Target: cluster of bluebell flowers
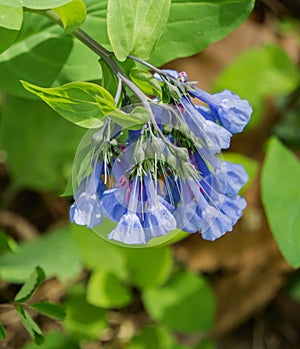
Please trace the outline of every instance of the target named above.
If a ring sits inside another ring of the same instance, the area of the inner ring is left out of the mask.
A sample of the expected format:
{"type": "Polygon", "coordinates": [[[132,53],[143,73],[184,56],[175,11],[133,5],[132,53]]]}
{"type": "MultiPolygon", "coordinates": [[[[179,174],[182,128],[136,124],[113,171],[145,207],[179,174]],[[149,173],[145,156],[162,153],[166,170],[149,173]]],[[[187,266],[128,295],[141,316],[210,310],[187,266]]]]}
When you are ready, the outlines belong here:
{"type": "Polygon", "coordinates": [[[252,109],[248,102],[228,90],[214,94],[207,93],[188,81],[186,74],[168,70],[155,72],[155,77],[159,81],[168,97],[168,103],[156,99],[148,99],[150,120],[138,129],[122,129],[119,125],[112,123],[108,115],[105,124],[95,131],[91,141],[91,152],[86,175],[80,180],[74,196],[75,200],[70,209],[70,217],[72,222],[92,228],[101,224],[103,217],[116,222],[114,229],[107,235],[108,239],[121,242],[128,245],[137,244],[146,244],[154,238],[164,236],[177,229],[191,233],[200,232],[204,239],[215,240],[231,230],[241,216],[246,204],[245,199],[237,194],[248,179],[247,174],[242,166],[221,160],[219,153],[229,147],[232,135],[242,131],[250,119],[252,109]],[[194,103],[193,99],[198,99],[201,103],[194,103]]]}

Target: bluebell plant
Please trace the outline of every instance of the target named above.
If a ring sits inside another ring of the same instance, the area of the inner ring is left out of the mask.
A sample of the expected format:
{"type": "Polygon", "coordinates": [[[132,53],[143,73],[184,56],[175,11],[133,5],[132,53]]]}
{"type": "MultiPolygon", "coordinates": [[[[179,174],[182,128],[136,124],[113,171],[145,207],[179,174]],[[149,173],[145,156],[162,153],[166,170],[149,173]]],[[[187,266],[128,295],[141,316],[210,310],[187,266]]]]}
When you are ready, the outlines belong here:
{"type": "MultiPolygon", "coordinates": [[[[151,66],[135,57],[129,57],[146,65],[153,70],[153,75],[163,91],[160,96],[148,96],[128,78],[117,71],[118,82],[125,83],[138,98],[149,115],[149,120],[136,127],[125,128],[114,123],[108,114],[105,123],[94,132],[91,141],[91,152],[86,175],[80,179],[74,197],[75,201],[70,209],[70,218],[72,222],[92,228],[98,226],[104,218],[115,221],[116,225],[108,235],[108,239],[130,245],[142,245],[157,237],[164,236],[177,229],[190,233],[199,232],[203,238],[212,241],[232,230],[246,206],[246,200],[238,194],[248,179],[247,174],[242,166],[221,160],[220,151],[229,147],[232,135],[242,131],[249,121],[252,109],[248,102],[232,92],[227,90],[214,94],[210,94],[198,88],[195,83],[189,81],[186,73],[169,70],[161,70],[151,66]]],[[[120,89],[116,92],[120,97],[120,89]]]]}

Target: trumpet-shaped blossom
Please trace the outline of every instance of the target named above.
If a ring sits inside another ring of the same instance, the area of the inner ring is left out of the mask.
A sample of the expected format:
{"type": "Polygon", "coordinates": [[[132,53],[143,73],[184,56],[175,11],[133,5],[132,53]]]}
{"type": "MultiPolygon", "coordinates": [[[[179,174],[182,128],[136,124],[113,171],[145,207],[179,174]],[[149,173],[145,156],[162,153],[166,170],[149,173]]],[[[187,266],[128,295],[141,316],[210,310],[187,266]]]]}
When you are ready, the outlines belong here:
{"type": "Polygon", "coordinates": [[[238,193],[248,179],[248,175],[242,166],[221,160],[218,156],[221,150],[229,147],[232,135],[243,130],[249,120],[252,110],[248,102],[228,90],[214,94],[210,94],[197,88],[187,81],[187,74],[174,71],[165,71],[164,75],[154,74],[170,93],[170,103],[166,106],[156,100],[150,103],[152,117],[139,129],[130,130],[123,133],[118,125],[118,132],[112,135],[108,124],[96,133],[95,142],[97,151],[90,175],[83,179],[75,194],[75,201],[70,210],[70,217],[73,222],[93,228],[101,223],[102,216],[116,222],[116,227],[107,235],[108,239],[121,242],[127,245],[146,244],[154,238],[166,235],[177,228],[190,233],[200,232],[204,239],[214,240],[232,230],[246,206],[246,201],[238,193]],[[207,105],[195,105],[190,97],[196,97],[207,105]]]}

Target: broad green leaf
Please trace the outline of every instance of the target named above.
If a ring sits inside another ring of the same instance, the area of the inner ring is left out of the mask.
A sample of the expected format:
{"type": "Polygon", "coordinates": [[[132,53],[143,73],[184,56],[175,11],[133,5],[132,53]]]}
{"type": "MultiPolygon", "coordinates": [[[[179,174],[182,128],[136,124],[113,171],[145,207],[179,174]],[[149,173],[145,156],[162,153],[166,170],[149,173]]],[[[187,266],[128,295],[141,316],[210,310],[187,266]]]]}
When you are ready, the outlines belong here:
{"type": "Polygon", "coordinates": [[[271,138],[269,143],[265,160],[263,165],[262,176],[262,198],[268,221],[273,234],[281,252],[287,261],[292,267],[297,268],[300,266],[300,192],[299,180],[300,176],[300,163],[298,158],[275,138],[271,138]]]}
{"type": "Polygon", "coordinates": [[[83,1],[81,0],[72,0],[66,4],[61,6],[54,9],[53,10],[59,17],[61,20],[63,24],[64,29],[67,31],[72,31],[76,29],[85,21],[86,17],[86,7],[83,1]]]}
{"type": "Polygon", "coordinates": [[[156,96],[160,98],[162,97],[162,90],[159,81],[155,78],[153,76],[150,72],[138,69],[132,69],[130,73],[131,80],[146,94],[156,96]]]}
{"type": "Polygon", "coordinates": [[[51,303],[50,303],[46,301],[42,301],[40,302],[34,303],[29,306],[41,314],[42,314],[52,318],[56,320],[62,320],[65,318],[66,314],[66,310],[64,306],[51,303]]]}
{"type": "Polygon", "coordinates": [[[215,345],[210,339],[205,339],[207,340],[202,341],[194,347],[192,348],[195,349],[217,349],[215,345]]]}
{"type": "Polygon", "coordinates": [[[126,257],[126,262],[127,268],[129,275],[129,279],[132,284],[141,289],[144,289],[157,286],[163,284],[167,279],[170,275],[173,263],[172,262],[172,254],[171,250],[167,247],[155,247],[157,248],[131,249],[132,248],[123,249],[124,256],[126,257]]]}
{"type": "Polygon", "coordinates": [[[241,24],[248,16],[252,10],[254,4],[254,0],[224,0],[202,1],[173,0],[171,6],[169,18],[165,29],[151,57],[151,61],[154,65],[159,66],[176,58],[190,56],[199,52],[209,45],[223,38],[241,24]]]}
{"type": "Polygon", "coordinates": [[[80,346],[75,340],[65,333],[59,332],[53,332],[51,331],[45,335],[45,339],[43,343],[44,344],[38,345],[34,343],[30,343],[21,348],[24,349],[80,349],[80,346]]]}
{"type": "Polygon", "coordinates": [[[243,53],[220,74],[215,84],[214,89],[219,91],[225,89],[231,90],[250,102],[254,111],[251,117],[250,125],[254,126],[260,121],[263,116],[264,104],[266,97],[289,94],[296,88],[299,80],[299,73],[295,64],[282,48],[272,45],[265,46],[251,49],[243,53]]]}
{"type": "Polygon", "coordinates": [[[4,328],[2,323],[0,321],[0,340],[5,338],[6,336],[6,332],[4,328]]]}
{"type": "Polygon", "coordinates": [[[11,6],[0,5],[0,14],[1,12],[0,19],[0,27],[3,27],[12,30],[20,30],[21,26],[22,26],[23,16],[23,12],[22,8],[11,7],[11,6]]]}
{"type": "Polygon", "coordinates": [[[76,278],[82,269],[81,261],[78,249],[73,240],[71,232],[67,227],[54,232],[41,235],[41,236],[33,240],[20,245],[16,253],[8,253],[0,257],[0,279],[15,283],[24,283],[37,264],[44,270],[48,278],[57,277],[64,282],[76,278]]]}
{"type": "MultiPolygon", "coordinates": [[[[179,345],[175,342],[175,338],[164,328],[159,326],[155,326],[151,325],[153,326],[148,326],[142,329],[142,331],[134,337],[132,339],[127,349],[184,349],[184,347],[179,345]]],[[[180,316],[180,314],[177,315],[180,316]]]]}
{"type": "Polygon", "coordinates": [[[44,337],[39,327],[29,314],[22,306],[18,305],[16,308],[18,314],[20,318],[23,325],[26,329],[35,343],[38,344],[42,344],[44,340],[44,337]]]}
{"type": "Polygon", "coordinates": [[[212,327],[215,313],[215,303],[212,291],[209,286],[205,278],[191,273],[182,271],[174,273],[166,284],[159,288],[148,289],[143,292],[143,300],[146,308],[152,318],[171,329],[182,332],[210,331],[212,327]]]}
{"type": "Polygon", "coordinates": [[[69,35],[62,35],[63,31],[58,25],[55,25],[46,18],[37,14],[25,12],[24,15],[24,22],[21,31],[13,45],[0,56],[0,88],[6,91],[22,96],[33,98],[23,87],[20,83],[20,80],[28,80],[36,84],[47,86],[51,86],[59,74],[63,66],[67,61],[73,45],[73,38],[69,35]]]}
{"type": "Polygon", "coordinates": [[[1,28],[0,26],[0,38],[1,36],[0,45],[0,54],[10,47],[15,40],[19,32],[16,30],[12,30],[5,28],[1,28]]]}
{"type": "Polygon", "coordinates": [[[82,136],[84,130],[74,125],[72,125],[59,116],[44,103],[21,99],[16,97],[8,97],[4,110],[0,130],[0,135],[3,149],[7,152],[7,164],[15,184],[18,187],[23,187],[61,192],[65,186],[66,180],[70,175],[75,151],[82,136]]]}
{"type": "Polygon", "coordinates": [[[157,41],[161,35],[168,19],[171,1],[169,0],[108,0],[107,27],[110,42],[114,52],[118,60],[124,61],[129,54],[133,54],[141,58],[145,59],[149,58],[154,48],[157,41]]]}
{"type": "Polygon", "coordinates": [[[88,128],[101,126],[102,122],[100,118],[106,115],[110,111],[116,109],[114,100],[110,93],[101,86],[87,82],[74,82],[59,87],[47,88],[43,88],[23,81],[22,84],[28,91],[36,95],[67,120],[77,125],[88,128]],[[99,97],[106,101],[105,107],[101,110],[99,107],[99,97]]]}
{"type": "Polygon", "coordinates": [[[132,295],[128,287],[124,285],[120,279],[115,274],[100,267],[99,269],[94,270],[89,280],[87,287],[87,301],[91,304],[99,307],[106,308],[120,308],[125,306],[129,304],[132,300],[132,295]]]}
{"type": "Polygon", "coordinates": [[[0,5],[6,5],[14,7],[26,7],[34,9],[49,9],[55,7],[60,6],[67,3],[71,1],[72,0],[0,0],[0,5]]]}
{"type": "Polygon", "coordinates": [[[45,278],[45,274],[43,270],[43,269],[38,266],[37,266],[30,276],[29,278],[24,284],[16,295],[14,299],[14,301],[18,303],[22,303],[28,301],[39,286],[44,280],[45,278]]]}
{"type": "Polygon", "coordinates": [[[86,291],[82,285],[78,285],[69,291],[69,294],[65,304],[67,308],[67,314],[66,318],[64,322],[64,326],[68,332],[72,334],[72,338],[85,339],[99,339],[104,330],[108,327],[106,310],[103,309],[90,304],[86,300],[86,291]]]}

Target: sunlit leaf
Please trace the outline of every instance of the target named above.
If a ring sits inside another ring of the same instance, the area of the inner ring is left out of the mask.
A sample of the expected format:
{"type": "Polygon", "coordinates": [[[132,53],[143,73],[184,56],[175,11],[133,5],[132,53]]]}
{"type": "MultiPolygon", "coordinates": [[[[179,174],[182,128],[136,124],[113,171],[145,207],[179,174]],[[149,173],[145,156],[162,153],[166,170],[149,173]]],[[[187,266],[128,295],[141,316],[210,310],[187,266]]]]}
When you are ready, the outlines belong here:
{"type": "Polygon", "coordinates": [[[51,331],[45,335],[45,340],[42,345],[38,345],[34,343],[30,343],[21,348],[23,349],[80,349],[80,345],[71,337],[65,333],[61,332],[55,332],[51,331]]]}
{"type": "Polygon", "coordinates": [[[271,138],[268,147],[265,162],[264,160],[262,175],[262,199],[271,230],[277,242],[281,252],[290,265],[297,269],[300,265],[300,191],[299,181],[300,175],[300,163],[296,156],[283,145],[275,138],[271,138]]]}
{"type": "Polygon", "coordinates": [[[22,6],[34,9],[49,9],[55,7],[60,6],[67,3],[71,1],[72,0],[0,0],[0,5],[8,5],[14,7],[22,7],[22,6]]]}
{"type": "Polygon", "coordinates": [[[142,70],[137,69],[133,69],[130,73],[130,76],[133,82],[146,94],[157,96],[160,98],[162,97],[162,90],[159,81],[155,78],[153,76],[150,72],[142,70]]]}
{"type": "Polygon", "coordinates": [[[215,312],[215,303],[213,294],[205,278],[191,273],[182,271],[174,273],[166,284],[159,288],[146,289],[143,294],[143,299],[145,306],[152,318],[168,327],[168,328],[182,332],[187,332],[208,331],[212,328],[215,312]]]}
{"type": "Polygon", "coordinates": [[[0,14],[1,12],[0,21],[0,27],[2,27],[13,30],[18,30],[21,28],[23,19],[23,12],[22,8],[11,7],[11,6],[0,5],[0,14]]]}
{"type": "Polygon", "coordinates": [[[252,10],[254,4],[254,0],[235,0],[231,1],[227,0],[201,1],[173,0],[171,6],[169,18],[165,29],[151,57],[151,62],[155,65],[159,66],[176,58],[190,56],[199,52],[209,45],[223,38],[242,23],[248,16],[252,10]]]}
{"type": "Polygon", "coordinates": [[[84,2],[81,0],[72,0],[66,4],[61,6],[54,9],[53,10],[59,17],[61,20],[65,30],[68,31],[72,31],[76,29],[85,21],[86,17],[86,8],[84,2]]]}
{"type": "Polygon", "coordinates": [[[99,85],[87,82],[74,82],[62,86],[50,88],[43,88],[23,81],[22,84],[28,91],[36,95],[67,120],[77,125],[88,128],[92,127],[101,126],[102,122],[100,119],[108,113],[116,108],[114,99],[109,92],[99,85]],[[99,102],[101,97],[105,102],[105,108],[101,109],[98,107],[104,105],[99,102]]]}
{"type": "Polygon", "coordinates": [[[120,308],[125,306],[129,304],[132,300],[132,295],[128,287],[123,284],[122,280],[119,279],[116,274],[109,271],[107,271],[103,268],[99,268],[98,270],[93,271],[88,283],[87,288],[87,301],[91,304],[101,307],[106,308],[120,308]]]}
{"type": "Polygon", "coordinates": [[[118,60],[124,61],[130,53],[144,59],[149,58],[151,53],[165,26],[167,21],[171,2],[170,0],[108,0],[107,27],[110,42],[114,52],[118,60]]]}
{"type": "Polygon", "coordinates": [[[42,268],[41,268],[37,266],[29,278],[24,284],[16,295],[14,301],[20,303],[22,303],[28,301],[39,286],[44,280],[45,278],[45,274],[42,268]]]}

